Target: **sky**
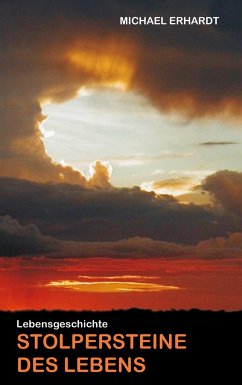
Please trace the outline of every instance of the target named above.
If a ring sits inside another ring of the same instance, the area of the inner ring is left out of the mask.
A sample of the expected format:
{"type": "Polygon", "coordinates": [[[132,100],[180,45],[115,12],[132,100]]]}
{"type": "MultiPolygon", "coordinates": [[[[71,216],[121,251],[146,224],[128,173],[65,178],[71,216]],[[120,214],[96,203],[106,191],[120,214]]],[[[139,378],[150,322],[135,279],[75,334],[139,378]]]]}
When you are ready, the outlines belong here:
{"type": "Polygon", "coordinates": [[[223,121],[222,119],[206,118],[202,120],[191,120],[182,118],[174,113],[168,115],[163,113],[153,106],[148,99],[129,91],[124,91],[120,89],[111,88],[100,90],[88,89],[80,91],[80,95],[72,100],[60,104],[48,104],[43,107],[43,111],[48,117],[42,126],[46,150],[56,161],[66,163],[88,174],[89,166],[95,158],[108,161],[113,169],[112,184],[117,187],[138,185],[143,188],[152,188],[151,182],[158,182],[169,179],[181,179],[188,182],[183,185],[171,188],[155,189],[161,193],[169,193],[177,195],[186,192],[191,187],[197,184],[205,177],[220,169],[230,169],[241,171],[241,167],[238,163],[242,149],[242,133],[240,129],[240,122],[223,121]]]}
{"type": "Polygon", "coordinates": [[[0,308],[5,310],[44,309],[106,310],[115,308],[188,309],[239,310],[242,305],[242,171],[241,153],[242,139],[241,123],[242,81],[241,20],[242,6],[236,1],[211,0],[201,1],[104,1],[101,9],[97,1],[63,0],[51,4],[45,0],[33,2],[12,0],[3,3],[0,22],[1,70],[0,111],[0,308]],[[220,16],[218,26],[119,26],[119,16],[220,16]]]}

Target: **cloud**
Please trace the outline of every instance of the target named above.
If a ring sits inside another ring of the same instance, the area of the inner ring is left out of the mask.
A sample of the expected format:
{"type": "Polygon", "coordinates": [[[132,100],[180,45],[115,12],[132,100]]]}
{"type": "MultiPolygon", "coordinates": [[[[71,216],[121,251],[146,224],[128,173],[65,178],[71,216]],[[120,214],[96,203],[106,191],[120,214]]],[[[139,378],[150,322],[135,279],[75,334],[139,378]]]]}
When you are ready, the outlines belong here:
{"type": "Polygon", "coordinates": [[[125,292],[158,292],[170,290],[178,290],[180,287],[173,286],[163,285],[156,283],[137,282],[123,281],[98,281],[94,282],[78,281],[64,280],[66,281],[51,281],[47,284],[45,286],[53,288],[61,288],[68,289],[81,292],[107,292],[111,293],[118,292],[120,293],[125,292]]]}
{"type": "Polygon", "coordinates": [[[212,195],[216,202],[221,204],[225,209],[232,213],[236,216],[242,216],[242,173],[228,170],[220,171],[207,177],[202,184],[202,188],[207,191],[212,195]]]}
{"type": "MultiPolygon", "coordinates": [[[[57,267],[60,259],[82,259],[89,258],[136,259],[149,259],[154,258],[167,260],[198,259],[234,259],[241,258],[242,248],[242,232],[238,233],[232,233],[225,237],[217,237],[200,241],[195,245],[183,245],[176,243],[160,241],[148,238],[136,237],[117,241],[101,242],[77,242],[61,240],[43,235],[36,226],[32,224],[23,226],[16,220],[8,216],[0,217],[0,234],[1,238],[0,251],[0,257],[11,257],[20,256],[25,257],[40,256],[39,262],[41,266],[46,263],[48,258],[56,259],[57,267]]],[[[83,275],[77,276],[82,279],[73,285],[70,281],[51,283],[50,286],[54,286],[70,288],[86,291],[87,290],[94,291],[98,288],[104,291],[109,289],[114,290],[113,284],[118,283],[118,288],[122,287],[132,280],[138,281],[151,280],[157,278],[153,276],[135,275],[126,275],[117,276],[99,276],[97,283],[97,277],[83,275]],[[86,280],[93,283],[93,287],[88,288],[86,280]]],[[[150,289],[146,282],[146,290],[150,289]]],[[[156,290],[163,290],[163,287],[156,290]]],[[[52,261],[51,265],[56,265],[52,261]]]]}
{"type": "Polygon", "coordinates": [[[15,219],[7,215],[0,217],[0,234],[1,238],[0,249],[0,256],[12,257],[13,256],[23,256],[46,255],[62,258],[71,257],[83,258],[90,257],[103,257],[126,258],[139,257],[137,258],[152,257],[158,257],[164,254],[167,257],[171,257],[180,256],[184,253],[179,245],[138,237],[111,242],[81,242],[65,241],[52,237],[44,236],[36,226],[32,224],[26,225],[22,225],[15,219]]]}
{"type": "Polygon", "coordinates": [[[213,239],[210,239],[199,242],[196,248],[197,254],[198,256],[208,258],[241,258],[242,254],[242,232],[238,233],[233,233],[228,235],[228,237],[217,237],[213,239]]]}
{"type": "Polygon", "coordinates": [[[98,188],[111,188],[110,180],[112,173],[112,169],[111,165],[107,162],[99,160],[96,160],[90,167],[90,172],[89,170],[90,176],[87,184],[89,187],[98,188]]]}
{"type": "Polygon", "coordinates": [[[11,217],[12,216],[0,216],[0,255],[3,256],[33,255],[40,253],[49,253],[55,251],[57,242],[49,237],[42,235],[39,230],[35,225],[31,224],[23,226],[16,220],[11,217]]]}
{"type": "MultiPolygon", "coordinates": [[[[6,257],[23,256],[42,256],[60,259],[71,258],[92,258],[96,257],[121,259],[124,258],[152,258],[173,259],[216,258],[240,258],[242,254],[242,232],[232,233],[228,235],[202,240],[193,245],[189,244],[180,244],[177,242],[169,242],[136,236],[132,238],[108,241],[94,241],[90,242],[82,241],[70,241],[58,239],[57,237],[43,235],[40,231],[37,226],[33,224],[23,225],[11,217],[7,215],[0,217],[0,256],[6,257]]],[[[156,277],[142,276],[132,276],[126,275],[124,276],[106,277],[108,276],[99,277],[107,281],[111,279],[118,280],[120,285],[124,279],[128,280],[133,279],[153,279],[156,277]]],[[[91,280],[89,276],[79,276],[79,278],[91,280]]]]}
{"type": "Polygon", "coordinates": [[[210,205],[212,202],[209,194],[200,188],[199,184],[203,175],[195,174],[189,176],[184,176],[167,179],[160,180],[156,181],[144,182],[141,185],[141,189],[147,191],[152,191],[158,194],[169,194],[175,197],[179,202],[188,204],[192,203],[200,205],[210,205]]]}
{"type": "Polygon", "coordinates": [[[212,141],[210,142],[203,142],[199,144],[202,146],[220,146],[233,145],[238,144],[238,142],[226,141],[212,141]]]}
{"type": "MultiPolygon", "coordinates": [[[[123,90],[130,89],[145,96],[162,111],[168,112],[173,111],[180,112],[190,117],[197,117],[220,114],[241,117],[242,81],[241,29],[238,21],[242,6],[236,2],[195,1],[187,7],[187,2],[177,0],[171,4],[166,1],[151,3],[137,2],[133,4],[122,1],[103,1],[101,10],[98,2],[77,1],[73,3],[63,0],[51,4],[46,0],[38,0],[33,4],[26,0],[21,1],[21,11],[17,0],[4,3],[1,12],[1,22],[0,41],[2,49],[0,57],[1,71],[0,109],[1,133],[0,153],[7,155],[1,157],[1,175],[45,182],[65,182],[84,186],[90,188],[89,179],[83,173],[68,166],[63,166],[53,161],[45,152],[40,125],[45,118],[41,112],[41,105],[47,101],[62,101],[74,97],[83,86],[100,87],[122,85],[123,90]],[[147,27],[128,27],[119,25],[119,17],[123,15],[162,15],[168,17],[178,15],[215,15],[221,18],[218,27],[202,27],[184,28],[167,26],[147,27]]],[[[103,167],[96,167],[98,187],[109,187],[108,172],[103,167]]]]}
{"type": "Polygon", "coordinates": [[[158,241],[153,239],[137,237],[109,242],[62,242],[62,243],[55,255],[59,257],[64,257],[68,255],[70,257],[106,257],[118,259],[123,258],[152,258],[177,260],[180,259],[191,259],[193,260],[198,258],[215,259],[233,259],[241,258],[242,254],[242,232],[238,233],[232,233],[223,237],[217,237],[204,240],[199,242],[195,245],[184,245],[177,243],[158,241]]]}
{"type": "Polygon", "coordinates": [[[173,257],[173,258],[186,255],[187,250],[182,248],[179,244],[159,241],[150,238],[132,237],[134,238],[124,239],[118,241],[104,242],[63,242],[59,252],[59,257],[62,253],[63,256],[68,254],[75,257],[79,256],[86,257],[94,257],[96,256],[118,258],[138,258],[167,257],[165,258],[173,257]]]}
{"type": "MultiPolygon", "coordinates": [[[[89,242],[111,242],[129,238],[149,238],[159,241],[189,244],[194,244],[204,239],[225,235],[229,232],[239,231],[242,227],[241,221],[235,221],[233,216],[222,208],[200,206],[192,204],[181,204],[174,197],[167,195],[156,196],[155,194],[140,190],[139,187],[115,189],[98,189],[90,190],[78,185],[48,183],[46,184],[6,178],[0,178],[1,187],[0,192],[0,212],[4,215],[9,215],[23,225],[33,224],[38,227],[41,233],[46,236],[57,238],[64,241],[89,242]]],[[[126,251],[132,253],[128,247],[126,251]]],[[[142,252],[142,242],[140,246],[142,252]]]]}
{"type": "Polygon", "coordinates": [[[183,176],[185,177],[179,177],[161,180],[159,181],[144,182],[141,186],[141,189],[143,189],[147,191],[153,191],[157,193],[158,194],[165,194],[178,195],[182,193],[186,193],[187,192],[196,186],[196,182],[194,178],[183,176]]]}
{"type": "Polygon", "coordinates": [[[156,155],[152,156],[148,156],[143,153],[126,156],[117,156],[109,158],[109,159],[112,163],[116,163],[121,167],[140,166],[146,163],[149,163],[154,161],[166,159],[170,159],[183,158],[192,156],[192,153],[185,152],[183,153],[168,151],[163,151],[163,153],[156,155]]]}
{"type": "Polygon", "coordinates": [[[56,162],[46,153],[39,125],[45,117],[41,115],[41,110],[38,104],[31,101],[26,101],[23,94],[23,100],[13,101],[12,99],[0,100],[0,114],[2,122],[1,131],[0,155],[1,161],[1,166],[0,175],[5,176],[11,176],[31,180],[46,182],[50,181],[57,182],[63,182],[80,184],[88,188],[93,187],[97,183],[98,187],[106,188],[110,186],[109,180],[111,175],[110,171],[110,167],[107,162],[95,161],[91,167],[91,173],[90,177],[86,177],[82,172],[68,165],[63,165],[56,162]]]}

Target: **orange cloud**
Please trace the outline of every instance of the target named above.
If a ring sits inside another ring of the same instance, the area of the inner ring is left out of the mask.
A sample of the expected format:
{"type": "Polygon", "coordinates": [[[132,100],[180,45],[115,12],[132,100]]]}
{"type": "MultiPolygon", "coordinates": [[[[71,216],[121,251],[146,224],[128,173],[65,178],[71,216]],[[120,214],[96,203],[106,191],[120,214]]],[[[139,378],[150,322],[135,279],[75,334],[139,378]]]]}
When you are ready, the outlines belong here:
{"type": "Polygon", "coordinates": [[[149,192],[153,191],[157,194],[166,194],[174,196],[179,202],[184,203],[193,203],[201,205],[207,205],[212,203],[210,195],[203,190],[198,185],[202,177],[196,175],[192,177],[187,177],[185,176],[168,179],[161,180],[157,181],[144,182],[140,185],[141,189],[149,192]]]}
{"type": "MultiPolygon", "coordinates": [[[[157,276],[153,276],[135,275],[121,275],[119,276],[100,276],[98,277],[99,279],[112,280],[123,280],[127,279],[138,280],[150,280],[160,278],[157,276]]],[[[92,276],[80,275],[77,277],[84,279],[94,280],[98,278],[95,276],[92,276]]]]}
{"type": "Polygon", "coordinates": [[[196,179],[195,181],[194,178],[186,177],[178,177],[176,178],[166,179],[158,181],[145,182],[141,185],[141,189],[145,190],[146,191],[153,191],[158,194],[168,194],[176,196],[189,191],[190,190],[195,187],[196,183],[196,179]]]}
{"type": "Polygon", "coordinates": [[[89,43],[85,42],[84,47],[76,45],[66,54],[66,58],[70,65],[77,72],[81,72],[92,75],[94,86],[95,83],[106,86],[113,86],[120,84],[121,88],[126,89],[130,87],[135,70],[134,60],[132,57],[135,51],[133,47],[127,42],[120,41],[118,46],[116,40],[110,41],[108,38],[107,40],[98,42],[90,41],[89,43]]]}
{"type": "Polygon", "coordinates": [[[62,288],[80,291],[81,292],[111,292],[109,293],[116,292],[141,292],[152,291],[156,292],[168,290],[178,290],[179,288],[175,286],[169,286],[153,283],[138,282],[124,281],[98,281],[94,282],[94,281],[87,282],[87,281],[64,280],[62,281],[52,281],[44,286],[55,288],[62,288]]]}

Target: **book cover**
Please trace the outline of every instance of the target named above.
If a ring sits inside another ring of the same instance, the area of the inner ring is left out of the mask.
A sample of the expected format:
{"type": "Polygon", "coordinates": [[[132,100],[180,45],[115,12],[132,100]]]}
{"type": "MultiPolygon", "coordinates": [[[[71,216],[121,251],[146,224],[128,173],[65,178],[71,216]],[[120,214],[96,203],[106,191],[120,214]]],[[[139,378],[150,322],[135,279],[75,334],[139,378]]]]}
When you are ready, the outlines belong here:
{"type": "Polygon", "coordinates": [[[207,381],[211,376],[237,378],[236,351],[241,346],[242,296],[242,179],[241,157],[242,133],[241,129],[242,75],[241,27],[242,5],[237,1],[212,0],[174,1],[65,0],[7,1],[1,1],[0,25],[1,56],[0,123],[0,309],[2,352],[2,376],[11,378],[11,384],[104,384],[144,384],[166,381],[194,382],[193,371],[200,380],[207,381]]]}

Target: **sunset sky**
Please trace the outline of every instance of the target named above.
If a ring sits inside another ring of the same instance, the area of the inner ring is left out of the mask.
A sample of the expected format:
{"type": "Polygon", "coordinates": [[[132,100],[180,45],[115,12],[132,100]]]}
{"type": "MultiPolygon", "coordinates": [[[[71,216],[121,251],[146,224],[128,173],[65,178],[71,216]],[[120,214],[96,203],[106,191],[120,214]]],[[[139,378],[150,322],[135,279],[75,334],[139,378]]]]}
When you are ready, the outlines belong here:
{"type": "Polygon", "coordinates": [[[55,3],[44,0],[35,2],[10,0],[3,5],[0,20],[1,65],[0,120],[0,309],[105,309],[138,307],[155,309],[190,308],[235,310],[242,309],[242,92],[241,5],[237,1],[198,0],[193,2],[182,0],[152,2],[142,1],[103,1],[101,7],[99,1],[61,0],[55,3]],[[119,16],[220,16],[218,26],[119,26],[119,16]]]}

